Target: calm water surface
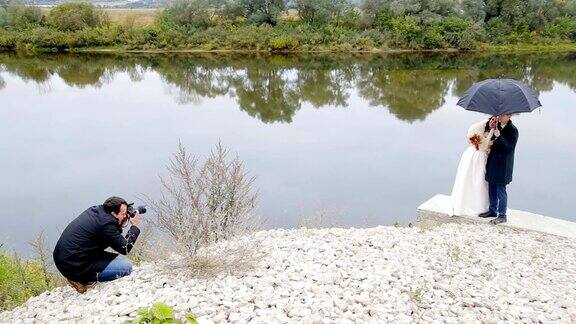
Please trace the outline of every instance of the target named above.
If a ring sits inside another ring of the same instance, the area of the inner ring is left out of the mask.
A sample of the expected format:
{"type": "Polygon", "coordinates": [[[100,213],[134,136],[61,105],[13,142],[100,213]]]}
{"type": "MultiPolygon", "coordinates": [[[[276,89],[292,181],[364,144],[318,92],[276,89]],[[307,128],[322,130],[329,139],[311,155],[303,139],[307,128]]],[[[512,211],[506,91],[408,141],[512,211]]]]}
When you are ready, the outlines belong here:
{"type": "Polygon", "coordinates": [[[119,195],[138,202],[138,197],[158,195],[158,180],[180,140],[193,153],[204,157],[220,139],[244,160],[260,191],[257,213],[266,220],[265,228],[298,226],[302,219],[325,213],[333,224],[358,227],[413,222],[417,205],[438,193],[450,193],[460,155],[465,148],[467,127],[484,117],[455,107],[458,98],[474,81],[494,77],[509,77],[523,80],[541,92],[542,110],[513,118],[520,131],[514,182],[509,188],[509,207],[576,221],[573,186],[576,182],[576,132],[573,126],[576,119],[576,54],[532,55],[439,55],[268,57],[229,56],[63,55],[28,57],[0,54],[0,242],[10,249],[25,250],[27,241],[43,228],[52,244],[69,221],[88,206],[101,203],[109,195],[119,195]]]}

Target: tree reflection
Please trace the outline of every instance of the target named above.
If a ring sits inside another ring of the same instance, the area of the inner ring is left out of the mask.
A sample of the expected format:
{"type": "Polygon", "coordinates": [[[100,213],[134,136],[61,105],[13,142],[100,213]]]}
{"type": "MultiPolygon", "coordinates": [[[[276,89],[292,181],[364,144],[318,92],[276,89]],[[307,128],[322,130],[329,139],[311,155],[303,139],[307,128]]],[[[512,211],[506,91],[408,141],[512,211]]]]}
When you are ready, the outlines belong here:
{"type": "Polygon", "coordinates": [[[443,105],[448,87],[449,80],[446,78],[441,70],[388,70],[375,68],[361,71],[358,87],[360,95],[369,102],[370,106],[384,106],[388,107],[389,111],[401,120],[407,121],[424,120],[426,116],[443,105]]]}
{"type": "MultiPolygon", "coordinates": [[[[576,91],[576,54],[515,55],[457,54],[369,55],[262,56],[232,55],[152,55],[104,54],[82,55],[64,54],[29,57],[5,54],[0,54],[0,71],[40,84],[47,84],[54,74],[71,87],[100,87],[109,84],[118,73],[125,73],[133,83],[144,80],[148,72],[157,73],[165,84],[175,91],[175,98],[180,104],[191,105],[204,99],[228,96],[234,99],[241,110],[265,123],[280,122],[289,123],[302,106],[307,104],[318,109],[329,107],[348,107],[351,94],[355,92],[370,105],[388,109],[398,119],[410,122],[423,119],[443,105],[449,92],[455,96],[461,96],[475,82],[489,78],[513,78],[525,82],[538,91],[550,91],[556,82],[565,85],[576,91]]],[[[0,91],[5,87],[6,81],[0,78],[0,91]]]]}
{"type": "Polygon", "coordinates": [[[299,91],[295,84],[288,79],[283,71],[278,69],[262,68],[255,68],[246,71],[245,77],[237,78],[234,83],[235,92],[241,109],[247,112],[250,116],[255,117],[266,123],[278,121],[285,122],[291,122],[294,115],[301,105],[300,100],[299,91]]]}

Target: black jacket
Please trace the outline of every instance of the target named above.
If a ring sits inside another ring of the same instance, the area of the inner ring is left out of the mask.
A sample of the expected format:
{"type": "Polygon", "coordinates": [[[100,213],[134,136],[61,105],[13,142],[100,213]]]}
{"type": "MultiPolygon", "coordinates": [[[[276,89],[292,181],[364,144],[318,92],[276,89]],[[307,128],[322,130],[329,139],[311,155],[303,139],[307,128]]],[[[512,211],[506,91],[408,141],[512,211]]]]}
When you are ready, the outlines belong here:
{"type": "Polygon", "coordinates": [[[55,264],[59,271],[68,279],[84,283],[96,281],[96,274],[102,272],[111,261],[119,254],[103,251],[109,247],[124,255],[128,254],[141,231],[135,226],[131,226],[125,238],[122,234],[122,228],[115,217],[105,212],[103,206],[92,206],[81,214],[66,227],[57,243],[53,253],[55,264]]]}
{"type": "Polygon", "coordinates": [[[506,126],[500,131],[500,136],[495,139],[487,160],[486,170],[486,174],[485,178],[487,182],[500,185],[508,185],[512,180],[515,149],[519,134],[517,129],[510,120],[506,126]]]}

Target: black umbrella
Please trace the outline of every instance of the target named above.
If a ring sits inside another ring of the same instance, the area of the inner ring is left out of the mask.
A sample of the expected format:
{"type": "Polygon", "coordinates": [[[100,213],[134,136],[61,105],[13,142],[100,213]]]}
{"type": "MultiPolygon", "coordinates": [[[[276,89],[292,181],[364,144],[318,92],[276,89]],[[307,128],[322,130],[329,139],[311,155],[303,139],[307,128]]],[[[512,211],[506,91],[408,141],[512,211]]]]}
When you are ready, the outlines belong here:
{"type": "Polygon", "coordinates": [[[457,105],[467,110],[480,112],[495,116],[500,115],[526,112],[530,112],[541,106],[537,93],[527,85],[521,82],[511,79],[488,79],[476,83],[470,88],[458,102],[457,105]]]}

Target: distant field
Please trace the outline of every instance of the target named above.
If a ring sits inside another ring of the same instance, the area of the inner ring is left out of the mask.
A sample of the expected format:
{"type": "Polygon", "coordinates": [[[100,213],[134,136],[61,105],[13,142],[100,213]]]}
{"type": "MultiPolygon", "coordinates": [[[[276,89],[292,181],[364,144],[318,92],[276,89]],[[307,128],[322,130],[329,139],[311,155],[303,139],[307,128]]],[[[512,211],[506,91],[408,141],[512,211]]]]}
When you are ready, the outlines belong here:
{"type": "MultiPolygon", "coordinates": [[[[149,9],[114,9],[110,8],[108,9],[102,9],[109,17],[111,22],[121,24],[132,24],[140,26],[146,26],[154,24],[156,18],[158,14],[162,9],[157,8],[149,9]]],[[[45,15],[50,11],[50,8],[41,8],[45,15]]]]}
{"type": "Polygon", "coordinates": [[[103,11],[107,13],[112,23],[117,23],[122,24],[131,23],[142,26],[155,24],[154,23],[158,14],[162,9],[103,9],[103,11]]]}

